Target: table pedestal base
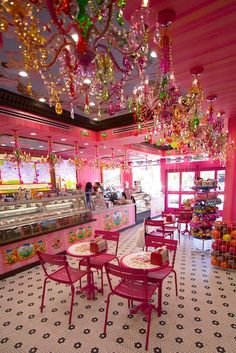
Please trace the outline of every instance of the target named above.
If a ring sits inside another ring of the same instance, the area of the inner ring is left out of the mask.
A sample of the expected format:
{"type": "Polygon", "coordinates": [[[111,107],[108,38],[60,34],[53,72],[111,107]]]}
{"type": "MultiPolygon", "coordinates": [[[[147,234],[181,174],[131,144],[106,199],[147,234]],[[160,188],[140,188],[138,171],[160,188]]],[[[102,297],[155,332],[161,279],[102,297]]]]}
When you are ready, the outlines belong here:
{"type": "Polygon", "coordinates": [[[146,320],[149,318],[147,318],[150,312],[150,311],[154,310],[157,311],[156,307],[152,304],[148,303],[142,303],[130,309],[130,313],[133,314],[137,313],[140,309],[145,315],[146,320]]]}
{"type": "Polygon", "coordinates": [[[86,285],[85,286],[81,288],[76,290],[76,294],[80,294],[82,292],[86,292],[87,296],[87,300],[95,299],[95,290],[100,293],[101,293],[101,288],[100,290],[97,286],[91,285],[93,284],[89,285],[88,284],[86,285]]]}

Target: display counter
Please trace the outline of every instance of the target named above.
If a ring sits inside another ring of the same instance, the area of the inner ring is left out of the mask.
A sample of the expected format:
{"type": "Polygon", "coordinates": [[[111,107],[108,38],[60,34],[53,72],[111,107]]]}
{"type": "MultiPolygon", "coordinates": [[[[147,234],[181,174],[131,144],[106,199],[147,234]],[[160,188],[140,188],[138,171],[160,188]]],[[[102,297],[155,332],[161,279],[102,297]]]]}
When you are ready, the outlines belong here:
{"type": "Polygon", "coordinates": [[[135,225],[136,221],[135,220],[135,204],[133,203],[128,203],[130,204],[116,205],[112,206],[114,207],[97,210],[92,211],[93,216],[96,220],[95,225],[97,229],[110,230],[119,230],[130,226],[135,225]]]}
{"type": "Polygon", "coordinates": [[[33,264],[38,260],[36,253],[37,250],[43,251],[54,254],[64,252],[71,244],[92,237],[95,229],[114,230],[120,230],[135,224],[135,205],[132,203],[121,205],[116,205],[110,208],[97,209],[92,211],[86,208],[86,204],[83,196],[77,195],[72,196],[52,197],[41,200],[35,200],[10,202],[6,202],[0,205],[0,278],[10,275],[16,271],[23,270],[33,264]]]}
{"type": "Polygon", "coordinates": [[[86,208],[84,197],[75,194],[75,196],[53,197],[41,200],[35,200],[10,202],[6,202],[0,205],[0,276],[31,264],[37,261],[36,251],[39,250],[51,253],[59,253],[65,251],[71,243],[87,238],[92,236],[95,228],[93,216],[90,210],[86,208]]]}

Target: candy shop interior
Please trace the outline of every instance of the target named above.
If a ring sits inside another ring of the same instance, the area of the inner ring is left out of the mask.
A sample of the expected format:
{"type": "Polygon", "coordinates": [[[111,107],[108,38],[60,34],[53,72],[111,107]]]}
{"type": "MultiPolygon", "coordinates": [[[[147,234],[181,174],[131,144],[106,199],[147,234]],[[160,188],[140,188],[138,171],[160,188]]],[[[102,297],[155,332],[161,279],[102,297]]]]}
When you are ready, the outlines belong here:
{"type": "MultiPolygon", "coordinates": [[[[167,316],[157,318],[156,335],[150,334],[150,351],[166,353],[179,343],[178,353],[197,352],[202,348],[209,352],[230,353],[234,352],[232,336],[227,330],[235,329],[235,314],[232,306],[236,280],[236,102],[234,98],[236,75],[235,59],[236,55],[236,3],[232,0],[183,1],[125,0],[2,0],[0,4],[0,277],[0,307],[3,308],[15,281],[19,286],[31,272],[35,288],[38,274],[42,277],[37,251],[53,254],[66,254],[72,266],[75,258],[69,256],[67,250],[74,244],[92,241],[96,230],[120,232],[118,258],[130,251],[142,251],[137,242],[137,236],[146,218],[162,220],[174,239],[178,240],[176,267],[178,280],[192,296],[192,301],[201,301],[196,308],[201,311],[209,310],[204,295],[214,296],[214,308],[220,304],[216,321],[227,328],[216,330],[211,319],[212,309],[200,329],[201,318],[191,309],[193,323],[189,341],[181,338],[181,327],[187,329],[188,309],[193,304],[180,293],[175,304],[166,294],[163,313],[167,316]],[[181,322],[179,314],[170,318],[167,326],[173,325],[171,333],[164,327],[167,317],[178,303],[178,312],[186,311],[181,322]],[[203,274],[194,279],[196,262],[203,274]],[[220,299],[216,296],[225,286],[225,294],[220,299]],[[205,287],[195,293],[194,284],[205,287]],[[210,340],[202,332],[213,332],[210,340]]],[[[23,320],[14,309],[9,320],[3,316],[4,337],[0,337],[0,352],[60,352],[64,349],[71,351],[84,346],[83,352],[134,352],[144,348],[141,324],[135,323],[135,328],[142,336],[129,339],[132,327],[122,322],[123,315],[117,315],[121,329],[120,334],[114,332],[111,340],[103,333],[96,338],[92,333],[96,322],[88,323],[89,343],[85,333],[70,347],[67,339],[73,332],[59,333],[53,350],[52,326],[45,322],[39,330],[41,337],[48,331],[50,344],[38,336],[34,348],[27,336],[24,342],[15,337],[10,338],[10,321],[16,321],[19,328],[23,320]],[[108,345],[109,349],[103,347],[103,338],[108,345]]],[[[32,322],[37,326],[39,307],[35,293],[32,322]]],[[[100,311],[96,319],[101,323],[105,296],[98,293],[100,311]]],[[[86,317],[86,300],[77,295],[77,302],[86,317]]],[[[91,302],[90,312],[97,306],[91,302]]],[[[53,312],[48,317],[54,323],[53,312]]],[[[62,312],[62,323],[67,314],[62,312]]],[[[124,304],[117,300],[118,307],[124,304]]]]}

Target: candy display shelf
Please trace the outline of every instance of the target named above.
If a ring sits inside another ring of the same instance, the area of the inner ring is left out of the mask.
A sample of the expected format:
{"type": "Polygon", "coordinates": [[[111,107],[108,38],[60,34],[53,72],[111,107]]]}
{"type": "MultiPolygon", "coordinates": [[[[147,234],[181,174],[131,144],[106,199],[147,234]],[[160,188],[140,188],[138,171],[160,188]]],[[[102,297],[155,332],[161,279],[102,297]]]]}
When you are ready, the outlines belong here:
{"type": "Polygon", "coordinates": [[[194,182],[193,190],[195,190],[194,204],[193,211],[193,217],[190,223],[191,230],[191,234],[194,238],[202,241],[202,245],[200,251],[205,252],[205,241],[212,240],[212,226],[215,220],[219,217],[217,204],[221,204],[221,200],[218,198],[218,194],[216,190],[217,186],[217,181],[209,179],[207,180],[199,179],[194,182]]]}
{"type": "Polygon", "coordinates": [[[211,246],[212,249],[211,254],[211,262],[212,266],[219,268],[224,269],[236,270],[236,224],[230,224],[218,221],[214,222],[214,229],[212,229],[212,237],[214,240],[211,246]]]}

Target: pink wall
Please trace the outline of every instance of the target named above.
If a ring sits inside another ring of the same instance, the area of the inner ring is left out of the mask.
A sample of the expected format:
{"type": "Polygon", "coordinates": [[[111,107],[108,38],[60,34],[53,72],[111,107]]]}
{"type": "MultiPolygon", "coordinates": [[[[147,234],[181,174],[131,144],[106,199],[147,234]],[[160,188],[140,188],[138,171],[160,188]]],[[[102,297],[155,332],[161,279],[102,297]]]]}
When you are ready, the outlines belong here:
{"type": "MultiPolygon", "coordinates": [[[[226,164],[226,168],[225,191],[225,198],[223,214],[223,220],[228,221],[236,222],[236,206],[235,208],[236,202],[236,152],[235,148],[234,148],[226,164]]],[[[230,118],[228,122],[228,127],[229,133],[231,137],[235,142],[236,144],[236,120],[232,118],[230,118]]]]}
{"type": "Polygon", "coordinates": [[[96,181],[101,181],[101,176],[100,169],[93,167],[86,166],[85,168],[81,168],[78,172],[77,176],[78,178],[78,182],[82,183],[82,185],[83,189],[84,189],[87,182],[92,182],[92,184],[96,181]]]}

